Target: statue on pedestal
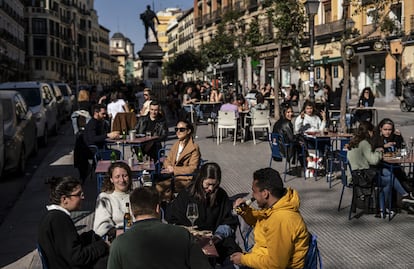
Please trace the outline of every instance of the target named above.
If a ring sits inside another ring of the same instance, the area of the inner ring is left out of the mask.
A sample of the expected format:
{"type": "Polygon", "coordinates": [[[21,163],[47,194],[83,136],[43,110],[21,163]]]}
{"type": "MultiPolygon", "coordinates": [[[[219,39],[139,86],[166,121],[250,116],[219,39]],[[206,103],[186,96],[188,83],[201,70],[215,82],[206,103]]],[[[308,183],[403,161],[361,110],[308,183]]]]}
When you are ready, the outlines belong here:
{"type": "Polygon", "coordinates": [[[145,27],[145,35],[146,41],[148,44],[149,35],[148,30],[151,29],[155,37],[157,44],[158,42],[157,33],[155,29],[154,20],[155,18],[158,24],[160,24],[160,22],[157,16],[153,10],[152,12],[150,5],[147,5],[147,7],[146,11],[141,14],[140,13],[140,18],[143,22],[145,27]]]}

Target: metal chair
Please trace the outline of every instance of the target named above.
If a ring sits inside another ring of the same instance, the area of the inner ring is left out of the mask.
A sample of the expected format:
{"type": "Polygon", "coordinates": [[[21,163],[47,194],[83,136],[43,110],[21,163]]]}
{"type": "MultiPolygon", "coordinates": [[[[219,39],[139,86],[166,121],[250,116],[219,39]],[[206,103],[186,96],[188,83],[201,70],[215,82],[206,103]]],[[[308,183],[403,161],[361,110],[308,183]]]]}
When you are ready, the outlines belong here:
{"type": "Polygon", "coordinates": [[[222,142],[223,133],[223,129],[234,129],[234,140],[233,145],[237,144],[236,143],[237,131],[237,119],[234,111],[220,111],[222,110],[218,111],[217,134],[218,134],[217,140],[217,144],[218,146],[220,142],[222,142]]]}
{"type": "Polygon", "coordinates": [[[309,246],[308,251],[305,257],[305,264],[303,268],[306,269],[321,269],[323,268],[322,259],[318,248],[317,241],[317,236],[310,233],[309,234],[310,237],[309,242],[309,246]]]}
{"type": "MultiPolygon", "coordinates": [[[[352,169],[350,164],[347,159],[341,159],[341,167],[343,168],[341,172],[341,176],[342,188],[339,202],[338,207],[338,213],[341,209],[341,206],[344,192],[346,188],[350,188],[353,192],[353,186],[351,182],[348,182],[348,178],[346,172],[347,168],[349,168],[352,176],[352,169]]],[[[352,198],[349,213],[348,218],[350,221],[352,214],[352,213],[354,210],[354,195],[352,195],[352,198]]]]}
{"type": "Polygon", "coordinates": [[[255,129],[265,129],[267,130],[267,134],[269,134],[271,129],[269,117],[269,110],[254,110],[252,111],[251,120],[251,126],[250,126],[253,136],[253,140],[254,144],[256,144],[255,133],[255,129]]]}
{"type": "Polygon", "coordinates": [[[36,245],[39,256],[42,264],[42,268],[44,269],[48,269],[49,268],[48,265],[47,258],[43,250],[38,243],[36,245]]]}
{"type": "Polygon", "coordinates": [[[284,140],[283,135],[282,135],[278,133],[270,133],[269,136],[269,145],[271,150],[271,154],[270,158],[269,167],[271,167],[273,159],[273,158],[280,159],[282,162],[284,158],[285,163],[284,167],[284,179],[283,177],[284,182],[286,182],[286,178],[288,167],[288,162],[290,168],[290,164],[288,160],[287,155],[288,149],[290,145],[289,144],[284,142],[284,140]],[[283,149],[280,147],[283,146],[283,149]]]}
{"type": "MultiPolygon", "coordinates": [[[[113,149],[111,149],[107,150],[97,150],[94,156],[94,161],[96,165],[100,160],[111,160],[111,156],[112,152],[115,152],[116,158],[116,160],[122,160],[122,152],[119,150],[113,149]]],[[[105,176],[106,175],[98,173],[96,176],[97,184],[97,193],[100,193],[105,176]]]]}

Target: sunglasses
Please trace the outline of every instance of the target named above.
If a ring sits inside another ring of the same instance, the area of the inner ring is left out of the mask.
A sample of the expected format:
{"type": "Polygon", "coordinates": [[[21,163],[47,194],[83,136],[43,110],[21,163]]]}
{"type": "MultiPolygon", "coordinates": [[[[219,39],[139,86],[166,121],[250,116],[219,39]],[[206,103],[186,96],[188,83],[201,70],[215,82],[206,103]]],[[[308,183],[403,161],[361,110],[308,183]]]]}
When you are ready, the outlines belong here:
{"type": "Polygon", "coordinates": [[[181,127],[181,128],[176,127],[175,130],[175,132],[179,132],[177,131],[182,132],[184,132],[188,129],[186,128],[181,127]]]}
{"type": "Polygon", "coordinates": [[[76,194],[66,195],[68,197],[74,197],[72,196],[77,197],[84,197],[84,192],[80,192],[76,194]]]}
{"type": "Polygon", "coordinates": [[[144,94],[144,96],[150,96],[148,94],[144,94]]]}

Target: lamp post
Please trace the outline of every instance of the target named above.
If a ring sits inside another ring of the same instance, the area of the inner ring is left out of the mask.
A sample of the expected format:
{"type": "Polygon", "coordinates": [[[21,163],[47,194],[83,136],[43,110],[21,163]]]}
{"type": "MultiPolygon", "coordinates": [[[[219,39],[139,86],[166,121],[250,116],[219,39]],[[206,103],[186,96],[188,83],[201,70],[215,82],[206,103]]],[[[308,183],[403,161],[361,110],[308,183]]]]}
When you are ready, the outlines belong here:
{"type": "Polygon", "coordinates": [[[307,0],[306,4],[305,2],[306,11],[308,15],[309,19],[309,25],[310,47],[310,62],[309,73],[310,87],[309,85],[310,93],[310,99],[313,103],[315,99],[314,88],[314,17],[317,13],[319,8],[320,1],[318,0],[307,0]]]}
{"type": "Polygon", "coordinates": [[[349,45],[344,48],[345,56],[346,59],[348,64],[348,93],[347,95],[349,100],[351,97],[351,62],[355,54],[354,50],[352,46],[349,45]]]}

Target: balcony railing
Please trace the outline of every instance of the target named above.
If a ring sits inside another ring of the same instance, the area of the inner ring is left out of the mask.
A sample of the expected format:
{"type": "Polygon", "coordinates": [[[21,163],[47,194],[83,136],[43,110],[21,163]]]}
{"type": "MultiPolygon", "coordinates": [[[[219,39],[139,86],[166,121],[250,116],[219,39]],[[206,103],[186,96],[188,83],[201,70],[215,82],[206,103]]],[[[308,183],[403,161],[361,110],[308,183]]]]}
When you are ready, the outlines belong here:
{"type": "Polygon", "coordinates": [[[343,32],[343,22],[342,20],[339,20],[328,23],[319,25],[315,25],[315,36],[320,36],[333,33],[342,32],[343,32]]]}
{"type": "MultiPolygon", "coordinates": [[[[363,25],[362,32],[362,34],[365,34],[371,32],[373,29],[373,24],[369,24],[367,25],[363,25]]],[[[377,37],[381,35],[381,31],[380,28],[376,28],[378,29],[370,35],[369,38],[377,37]]]]}

